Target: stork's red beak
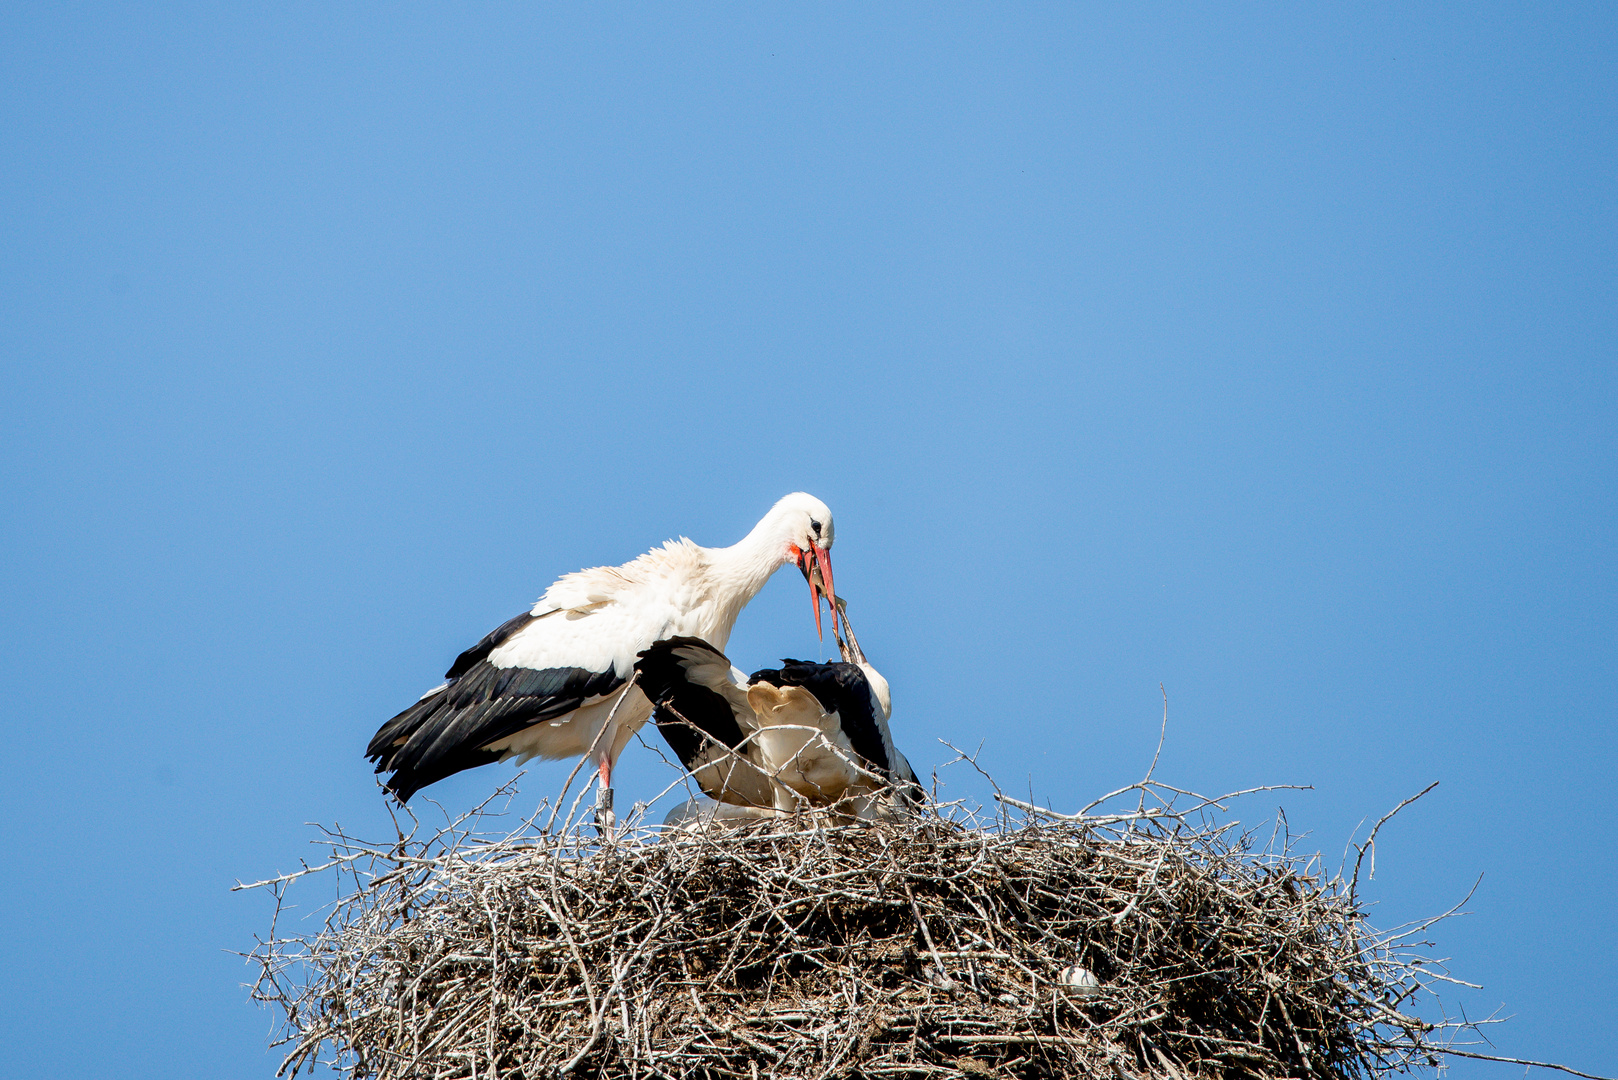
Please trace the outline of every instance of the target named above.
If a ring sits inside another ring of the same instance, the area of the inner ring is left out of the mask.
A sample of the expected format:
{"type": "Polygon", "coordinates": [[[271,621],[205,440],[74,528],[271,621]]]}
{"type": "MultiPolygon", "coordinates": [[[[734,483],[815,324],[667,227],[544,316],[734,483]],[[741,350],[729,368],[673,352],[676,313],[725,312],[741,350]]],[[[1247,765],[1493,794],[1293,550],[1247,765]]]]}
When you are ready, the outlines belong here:
{"type": "Polygon", "coordinates": [[[838,612],[829,552],[810,540],[808,550],[794,548],[798,565],[810,587],[818,638],[824,639],[820,611],[820,596],[823,590],[831,609],[835,636],[838,629],[838,612]]]}

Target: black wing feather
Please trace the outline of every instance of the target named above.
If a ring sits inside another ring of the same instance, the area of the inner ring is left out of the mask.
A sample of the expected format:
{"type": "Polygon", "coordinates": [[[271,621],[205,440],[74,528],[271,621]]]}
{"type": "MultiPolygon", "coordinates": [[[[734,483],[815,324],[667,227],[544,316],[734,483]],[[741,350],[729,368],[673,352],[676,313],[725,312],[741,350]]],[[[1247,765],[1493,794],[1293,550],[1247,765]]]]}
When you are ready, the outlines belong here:
{"type": "Polygon", "coordinates": [[[663,639],[637,655],[636,669],[640,688],[654,704],[654,719],[663,737],[688,770],[697,768],[702,750],[708,745],[696,728],[732,749],[739,747],[744,737],[730,702],[717,692],[690,680],[684,663],[675,650],[684,647],[696,647],[711,653],[728,668],[729,662],[720,651],[701,639],[690,637],[663,639]]]}
{"type": "Polygon", "coordinates": [[[603,673],[575,667],[540,669],[518,667],[498,668],[486,662],[488,653],[535,618],[527,615],[508,621],[462,655],[450,670],[450,682],[444,689],[425,697],[381,726],[367,748],[367,757],[376,762],[376,772],[392,772],[386,787],[405,803],[417,790],[457,772],[498,760],[502,754],[484,748],[534,725],[564,716],[591,698],[611,693],[626,682],[611,667],[603,673]]]}
{"type": "Polygon", "coordinates": [[[482,638],[478,643],[460,654],[445,675],[447,680],[454,680],[465,674],[478,662],[486,659],[490,653],[513,635],[541,617],[527,611],[500,625],[482,638]]]}

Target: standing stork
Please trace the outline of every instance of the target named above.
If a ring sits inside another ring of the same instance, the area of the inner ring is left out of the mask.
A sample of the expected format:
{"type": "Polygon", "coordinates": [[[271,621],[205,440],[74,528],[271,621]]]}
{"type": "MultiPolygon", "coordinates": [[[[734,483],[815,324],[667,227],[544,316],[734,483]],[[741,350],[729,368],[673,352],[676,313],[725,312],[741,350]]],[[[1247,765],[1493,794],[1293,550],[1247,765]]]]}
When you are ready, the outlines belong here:
{"type": "Polygon", "coordinates": [[[808,580],[818,632],[822,589],[831,605],[834,637],[839,620],[829,555],[835,535],[831,513],[821,500],[801,492],[782,497],[743,540],[727,548],[704,548],[682,537],[620,566],[586,569],[559,577],[530,611],[505,622],[456,659],[442,684],[381,726],[366,749],[378,773],[389,772],[386,786],[402,804],[418,790],[456,772],[508,758],[593,756],[600,775],[604,807],[610,815],[610,771],[626,743],[651,715],[652,704],[632,680],[637,654],[663,638],[690,636],[725,645],[738,614],[780,567],[794,562],[808,580]]]}
{"type": "MultiPolygon", "coordinates": [[[[820,663],[784,659],[781,667],[743,676],[713,644],[689,636],[662,640],[640,654],[636,666],[639,684],[655,706],[654,714],[660,732],[706,795],[722,804],[712,812],[725,819],[770,816],[803,807],[845,807],[856,817],[882,817],[891,811],[890,793],[906,804],[914,804],[921,791],[912,767],[894,744],[889,726],[891,703],[888,683],[864,658],[843,607],[842,628],[848,639],[837,638],[844,662],[820,663]]],[[[691,816],[688,808],[678,808],[671,819],[691,816]]]]}

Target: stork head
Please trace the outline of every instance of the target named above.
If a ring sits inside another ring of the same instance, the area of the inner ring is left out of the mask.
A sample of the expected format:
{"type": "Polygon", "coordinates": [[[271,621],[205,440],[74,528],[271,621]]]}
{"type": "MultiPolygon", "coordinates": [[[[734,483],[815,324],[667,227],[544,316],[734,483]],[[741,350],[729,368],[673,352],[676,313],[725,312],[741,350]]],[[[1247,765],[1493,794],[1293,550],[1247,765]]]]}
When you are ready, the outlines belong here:
{"type": "Polygon", "coordinates": [[[799,491],[782,498],[771,511],[771,516],[779,516],[781,535],[785,537],[782,560],[797,565],[810,587],[817,632],[821,634],[820,596],[823,592],[831,609],[835,636],[839,617],[829,552],[834,540],[834,525],[829,508],[817,498],[799,491]]]}

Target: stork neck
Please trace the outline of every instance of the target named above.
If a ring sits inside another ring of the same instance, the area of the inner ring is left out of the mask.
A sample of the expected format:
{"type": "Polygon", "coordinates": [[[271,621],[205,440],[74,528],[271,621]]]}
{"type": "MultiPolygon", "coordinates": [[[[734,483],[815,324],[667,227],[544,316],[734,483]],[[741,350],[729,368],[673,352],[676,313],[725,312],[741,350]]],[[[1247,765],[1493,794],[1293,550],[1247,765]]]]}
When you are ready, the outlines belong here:
{"type": "Polygon", "coordinates": [[[786,553],[787,541],[778,524],[767,517],[739,542],[729,547],[708,549],[716,590],[718,624],[709,640],[718,648],[724,649],[730,631],[742,608],[755,597],[774,573],[788,561],[786,553]]]}

